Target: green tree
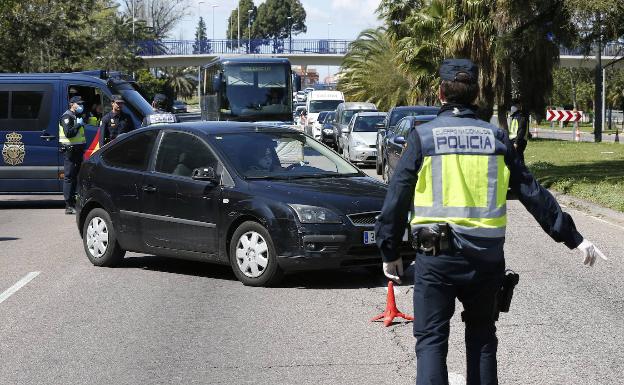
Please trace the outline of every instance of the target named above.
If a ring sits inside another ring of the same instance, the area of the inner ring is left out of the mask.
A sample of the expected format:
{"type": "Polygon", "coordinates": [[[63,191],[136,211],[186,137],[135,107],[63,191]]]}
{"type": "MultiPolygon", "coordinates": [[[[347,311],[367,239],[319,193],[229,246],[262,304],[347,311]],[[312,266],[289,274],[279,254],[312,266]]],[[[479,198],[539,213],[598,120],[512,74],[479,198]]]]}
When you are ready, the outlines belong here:
{"type": "Polygon", "coordinates": [[[173,67],[166,69],[165,74],[166,85],[171,89],[174,99],[183,98],[189,98],[193,96],[197,85],[196,75],[186,68],[173,67]]]}
{"type": "Polygon", "coordinates": [[[337,88],[343,92],[348,100],[361,101],[367,101],[375,103],[380,110],[387,110],[397,105],[414,104],[414,99],[409,82],[404,73],[397,64],[397,47],[383,28],[364,30],[351,45],[343,63],[341,75],[337,88]]]}
{"type": "Polygon", "coordinates": [[[230,48],[236,48],[247,45],[247,40],[250,36],[248,26],[255,18],[258,11],[252,0],[240,0],[237,8],[234,9],[228,19],[228,27],[226,32],[226,36],[232,39],[230,46],[230,48]],[[240,9],[240,19],[239,21],[238,12],[240,9]],[[240,37],[238,34],[240,27],[240,37]],[[251,14],[247,12],[251,10],[251,14]]]}
{"type": "Polygon", "coordinates": [[[210,44],[207,37],[206,26],[203,17],[200,16],[198,24],[196,29],[195,36],[195,41],[193,45],[193,54],[205,54],[211,52],[210,44]]]}
{"type": "Polygon", "coordinates": [[[292,35],[307,32],[306,22],[306,12],[303,6],[299,0],[268,0],[258,7],[258,12],[253,24],[252,36],[261,39],[269,39],[273,40],[274,52],[278,52],[281,48],[282,40],[289,37],[292,30],[292,35]],[[287,17],[291,17],[290,21],[287,17]]]}

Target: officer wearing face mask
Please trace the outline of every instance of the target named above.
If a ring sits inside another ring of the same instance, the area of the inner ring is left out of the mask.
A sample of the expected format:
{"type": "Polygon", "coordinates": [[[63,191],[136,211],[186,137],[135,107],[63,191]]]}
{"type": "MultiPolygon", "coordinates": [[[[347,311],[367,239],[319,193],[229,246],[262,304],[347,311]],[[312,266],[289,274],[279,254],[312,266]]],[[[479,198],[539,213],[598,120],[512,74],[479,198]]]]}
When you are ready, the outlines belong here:
{"type": "Polygon", "coordinates": [[[61,146],[61,150],[64,154],[64,179],[63,190],[66,207],[65,214],[75,214],[75,205],[76,183],[84,153],[84,148],[86,140],[84,128],[85,123],[81,116],[84,112],[83,101],[80,96],[72,96],[69,101],[69,108],[61,117],[59,123],[59,142],[61,146]]]}

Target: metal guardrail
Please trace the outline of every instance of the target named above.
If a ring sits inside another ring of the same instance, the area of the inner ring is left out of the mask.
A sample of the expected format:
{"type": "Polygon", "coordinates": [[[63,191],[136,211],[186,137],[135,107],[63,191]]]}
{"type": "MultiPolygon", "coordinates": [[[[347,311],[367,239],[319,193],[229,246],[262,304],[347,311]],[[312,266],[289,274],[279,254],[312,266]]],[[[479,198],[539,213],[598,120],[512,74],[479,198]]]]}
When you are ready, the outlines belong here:
{"type": "Polygon", "coordinates": [[[251,40],[241,39],[239,47],[238,40],[219,39],[221,40],[205,40],[201,41],[189,40],[176,40],[146,41],[138,42],[137,49],[139,56],[160,56],[214,54],[218,55],[229,54],[331,54],[345,55],[351,40],[337,40],[285,39],[255,39],[251,40]]]}

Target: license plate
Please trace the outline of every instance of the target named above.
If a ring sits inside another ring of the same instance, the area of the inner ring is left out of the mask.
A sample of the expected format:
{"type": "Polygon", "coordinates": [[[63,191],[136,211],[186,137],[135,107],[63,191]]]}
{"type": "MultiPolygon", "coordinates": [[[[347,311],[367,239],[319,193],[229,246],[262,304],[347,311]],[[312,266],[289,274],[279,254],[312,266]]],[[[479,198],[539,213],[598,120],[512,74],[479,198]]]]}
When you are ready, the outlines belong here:
{"type": "Polygon", "coordinates": [[[373,231],[364,231],[363,236],[363,243],[366,245],[376,244],[375,232],[373,231]]]}

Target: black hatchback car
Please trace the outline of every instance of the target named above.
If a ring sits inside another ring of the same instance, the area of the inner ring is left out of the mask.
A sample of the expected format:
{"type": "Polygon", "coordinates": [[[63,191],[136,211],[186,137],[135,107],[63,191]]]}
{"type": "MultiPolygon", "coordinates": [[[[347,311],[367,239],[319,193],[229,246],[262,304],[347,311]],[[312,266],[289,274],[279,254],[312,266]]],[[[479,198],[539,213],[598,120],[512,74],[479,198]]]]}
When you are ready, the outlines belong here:
{"type": "Polygon", "coordinates": [[[381,260],[376,246],[373,226],[387,190],[384,184],[367,176],[322,144],[298,131],[286,128],[262,127],[248,123],[200,122],[147,127],[120,137],[103,148],[83,164],[79,176],[79,201],[77,207],[77,222],[88,258],[96,266],[113,266],[119,263],[127,251],[229,264],[240,281],[247,285],[264,286],[276,284],[283,272],[380,264],[381,260]]]}

